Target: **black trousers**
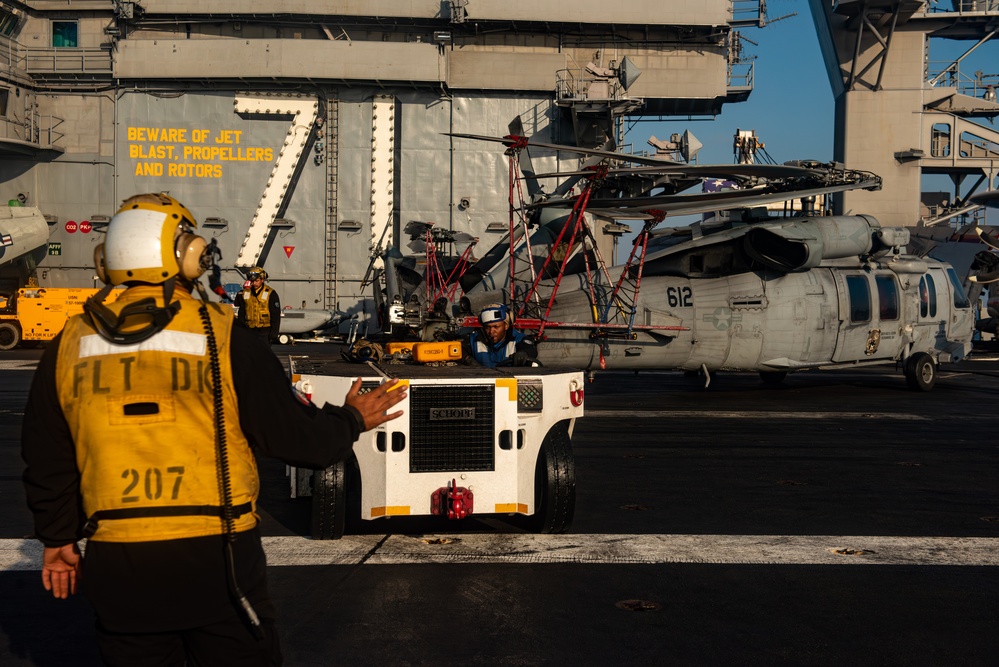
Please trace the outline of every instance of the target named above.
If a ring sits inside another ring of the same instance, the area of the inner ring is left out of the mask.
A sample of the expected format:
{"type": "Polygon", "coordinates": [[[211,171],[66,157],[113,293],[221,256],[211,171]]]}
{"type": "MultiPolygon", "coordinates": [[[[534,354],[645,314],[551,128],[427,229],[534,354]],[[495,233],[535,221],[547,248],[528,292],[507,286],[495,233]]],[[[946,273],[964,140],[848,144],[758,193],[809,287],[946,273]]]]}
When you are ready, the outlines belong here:
{"type": "Polygon", "coordinates": [[[263,342],[267,345],[270,345],[270,327],[264,327],[262,328],[249,328],[249,330],[263,342]]]}
{"type": "Polygon", "coordinates": [[[276,611],[267,591],[266,561],[258,528],[236,534],[230,562],[222,535],[136,543],[88,542],[84,562],[83,592],[94,606],[98,621],[96,628],[98,645],[105,663],[112,666],[193,665],[281,665],[281,653],[274,621],[276,611]],[[233,563],[236,582],[261,619],[264,638],[257,640],[243,614],[233,605],[228,562],[233,563]]]}
{"type": "Polygon", "coordinates": [[[283,664],[278,636],[273,619],[261,619],[264,639],[254,637],[247,623],[234,610],[233,616],[218,623],[181,631],[154,633],[115,633],[107,630],[97,623],[97,641],[103,661],[111,667],[179,667],[190,666],[275,667],[283,664]]]}

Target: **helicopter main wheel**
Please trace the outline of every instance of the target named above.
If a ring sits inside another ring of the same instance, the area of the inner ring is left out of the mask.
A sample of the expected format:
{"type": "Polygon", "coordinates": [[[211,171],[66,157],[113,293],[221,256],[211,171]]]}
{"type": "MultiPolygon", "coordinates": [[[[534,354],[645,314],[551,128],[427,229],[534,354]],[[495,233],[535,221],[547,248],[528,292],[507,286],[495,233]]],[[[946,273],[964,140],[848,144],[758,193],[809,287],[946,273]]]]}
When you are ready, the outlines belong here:
{"type": "Polygon", "coordinates": [[[788,373],[784,371],[760,371],[759,375],[764,384],[771,385],[779,385],[787,378],[788,373]]]}
{"type": "Polygon", "coordinates": [[[571,441],[566,423],[560,421],[548,431],[542,444],[537,463],[535,477],[535,509],[533,527],[536,532],[548,534],[564,533],[568,531],[573,520],[576,496],[574,458],[571,447],[571,441]]]}
{"type": "Polygon", "coordinates": [[[6,321],[0,323],[0,350],[4,351],[14,349],[21,341],[21,331],[19,325],[15,322],[6,321]]]}
{"type": "Polygon", "coordinates": [[[905,364],[905,374],[908,386],[913,390],[922,391],[930,391],[935,384],[937,376],[937,368],[932,358],[927,353],[919,352],[909,357],[905,364]]]}
{"type": "Polygon", "coordinates": [[[352,465],[352,461],[341,461],[323,470],[317,470],[313,473],[312,496],[311,531],[314,540],[332,540],[339,539],[344,535],[348,512],[348,466],[352,465]]]}
{"type": "Polygon", "coordinates": [[[277,339],[279,344],[283,345],[287,345],[291,344],[293,340],[291,336],[287,334],[279,334],[277,339]]]}

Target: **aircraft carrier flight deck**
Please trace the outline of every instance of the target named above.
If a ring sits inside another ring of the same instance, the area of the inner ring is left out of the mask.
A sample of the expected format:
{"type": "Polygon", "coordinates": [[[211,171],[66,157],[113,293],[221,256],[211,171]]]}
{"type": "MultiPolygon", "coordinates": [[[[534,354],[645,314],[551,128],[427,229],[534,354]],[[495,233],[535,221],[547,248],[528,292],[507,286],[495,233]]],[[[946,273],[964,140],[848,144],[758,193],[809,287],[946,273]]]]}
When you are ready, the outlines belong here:
{"type": "MultiPolygon", "coordinates": [[[[890,368],[794,373],[780,387],[765,385],[756,374],[716,374],[706,390],[702,379],[678,373],[599,373],[586,387],[585,414],[573,431],[577,490],[575,521],[567,535],[537,535],[500,519],[432,520],[400,517],[371,522],[340,540],[319,541],[309,538],[309,502],[290,498],[283,463],[261,459],[263,531],[286,665],[436,665],[445,661],[486,665],[589,665],[612,664],[711,665],[995,665],[999,659],[999,468],[993,409],[999,392],[999,369],[981,353],[956,367],[944,367],[932,392],[910,391],[902,374],[890,368]]],[[[17,350],[0,355],[0,504],[3,518],[0,539],[0,665],[98,665],[91,612],[84,598],[55,601],[42,590],[38,569],[40,550],[23,497],[19,437],[24,403],[40,350],[17,350]]],[[[275,346],[278,356],[334,354],[330,345],[275,346]]],[[[156,604],[137,591],[135,605],[156,604]]]]}

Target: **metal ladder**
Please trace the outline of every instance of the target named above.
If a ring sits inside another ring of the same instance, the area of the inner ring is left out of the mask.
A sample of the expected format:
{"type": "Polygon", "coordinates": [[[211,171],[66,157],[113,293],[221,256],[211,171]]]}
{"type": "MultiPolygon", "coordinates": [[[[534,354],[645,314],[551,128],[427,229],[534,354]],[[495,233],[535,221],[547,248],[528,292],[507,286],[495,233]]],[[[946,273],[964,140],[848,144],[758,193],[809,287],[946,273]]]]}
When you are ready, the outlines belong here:
{"type": "Polygon", "coordinates": [[[336,310],[338,306],[337,246],[338,234],[337,208],[338,204],[338,119],[339,103],[338,96],[334,93],[326,98],[326,122],[324,130],[325,156],[327,167],[327,203],[326,253],[325,274],[325,309],[336,310]]]}

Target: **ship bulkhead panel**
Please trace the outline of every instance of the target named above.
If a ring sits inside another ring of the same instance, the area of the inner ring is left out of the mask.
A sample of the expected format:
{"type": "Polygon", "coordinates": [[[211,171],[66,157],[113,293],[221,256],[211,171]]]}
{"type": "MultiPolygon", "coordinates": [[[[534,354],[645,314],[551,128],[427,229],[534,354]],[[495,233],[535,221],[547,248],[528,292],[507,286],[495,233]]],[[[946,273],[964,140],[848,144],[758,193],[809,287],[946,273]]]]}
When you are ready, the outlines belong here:
{"type": "MultiPolygon", "coordinates": [[[[201,229],[208,238],[215,238],[222,252],[223,283],[242,283],[241,274],[232,268],[292,125],[292,115],[282,112],[281,102],[288,96],[274,96],[274,114],[237,113],[235,101],[241,94],[230,92],[203,92],[160,95],[134,92],[122,95],[118,104],[118,192],[121,199],[137,192],[165,190],[185,204],[200,222],[213,218],[226,221],[228,226],[201,229]]],[[[325,168],[306,155],[299,175],[272,217],[294,222],[294,228],[272,232],[270,245],[262,249],[257,264],[264,264],[285,305],[300,306],[303,300],[315,308],[314,299],[322,299],[325,213],[325,168]],[[319,284],[308,286],[317,277],[319,284]]],[[[266,210],[261,220],[269,222],[266,210]]],[[[289,99],[316,99],[304,96],[289,99]]]]}

